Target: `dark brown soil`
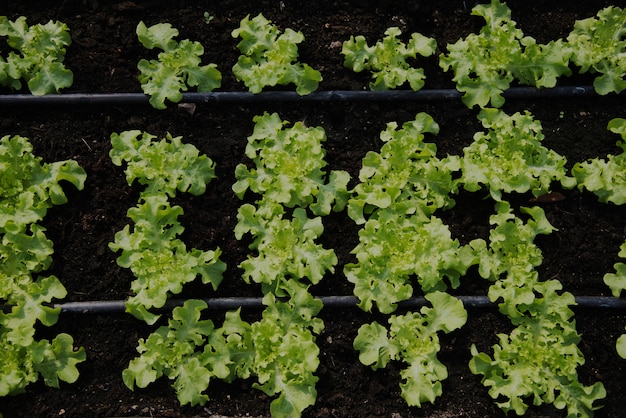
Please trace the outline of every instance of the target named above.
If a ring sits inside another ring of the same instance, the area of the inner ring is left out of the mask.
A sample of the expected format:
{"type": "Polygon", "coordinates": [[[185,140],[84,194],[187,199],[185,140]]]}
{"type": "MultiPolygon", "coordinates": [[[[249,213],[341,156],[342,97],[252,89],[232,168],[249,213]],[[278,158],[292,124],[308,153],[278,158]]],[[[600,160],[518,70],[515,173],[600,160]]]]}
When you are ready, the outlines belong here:
{"type": "MultiPolygon", "coordinates": [[[[245,161],[244,146],[253,126],[252,117],[265,111],[278,111],[283,119],[324,127],[328,137],[326,145],[329,169],[344,169],[356,178],[365,152],[380,149],[379,133],[390,120],[402,123],[424,110],[432,115],[442,128],[435,140],[441,154],[458,154],[480,128],[473,112],[459,102],[429,103],[287,103],[198,105],[193,113],[174,105],[161,112],[146,105],[3,107],[0,114],[0,135],[21,135],[32,139],[36,153],[49,162],[73,158],[89,173],[85,190],[78,192],[68,187],[69,203],[51,210],[45,220],[49,238],[55,243],[54,263],[48,273],[58,276],[69,292],[65,301],[116,300],[128,298],[132,273],[119,267],[107,245],[129,221],[125,211],[136,204],[139,188],[127,186],[123,172],[108,159],[110,133],[137,128],[156,135],[179,134],[217,162],[217,178],[202,197],[179,196],[175,201],[185,209],[183,239],[190,248],[222,248],[228,269],[217,293],[195,283],[185,288],[183,297],[260,296],[259,288],[242,282],[237,265],[247,256],[247,247],[233,237],[237,208],[242,204],[231,191],[236,164],[245,161]]],[[[147,25],[169,21],[184,37],[204,44],[206,62],[216,62],[223,75],[222,91],[245,91],[229,71],[237,58],[236,41],[229,35],[243,17],[261,12],[280,27],[301,30],[307,40],[300,46],[300,59],[323,72],[322,90],[361,90],[367,87],[368,77],[343,68],[339,45],[351,35],[365,35],[370,43],[381,38],[386,27],[398,26],[406,33],[417,32],[436,38],[441,51],[445,45],[480,29],[482,22],[469,14],[473,1],[426,2],[338,1],[224,1],[216,2],[156,1],[41,0],[27,2],[9,1],[0,6],[0,14],[13,19],[24,14],[30,24],[61,20],[70,27],[73,41],[65,63],[75,74],[74,86],[64,92],[140,92],[136,66],[138,59],[150,55],[137,41],[134,30],[140,19],[147,25]],[[215,17],[208,26],[204,21],[205,10],[215,17]]],[[[167,379],[133,393],[122,384],[121,373],[136,353],[137,340],[154,330],[125,313],[100,315],[62,314],[57,324],[38,333],[44,339],[62,332],[70,333],[87,352],[88,360],[80,366],[81,376],[77,383],[53,390],[39,382],[28,387],[27,393],[0,399],[0,411],[5,417],[234,416],[268,416],[270,399],[246,381],[212,382],[208,393],[212,400],[203,407],[180,407],[167,379]]],[[[386,322],[386,317],[354,309],[334,310],[327,308],[320,313],[326,328],[317,340],[321,350],[317,403],[305,411],[305,417],[482,417],[503,415],[468,366],[470,344],[489,352],[497,333],[509,331],[510,321],[492,309],[470,309],[468,322],[461,330],[442,337],[441,359],[450,372],[437,403],[409,409],[399,395],[399,363],[375,372],[361,364],[351,344],[360,325],[375,320],[386,322]]],[[[537,240],[545,254],[540,273],[545,279],[560,279],[566,290],[576,295],[611,295],[601,278],[613,269],[621,243],[626,239],[626,210],[599,202],[591,193],[567,190],[562,201],[541,204],[558,232],[537,240]]],[[[545,144],[568,158],[570,166],[575,162],[620,151],[614,146],[617,136],[605,130],[609,119],[626,116],[623,96],[575,100],[507,101],[504,109],[510,113],[527,109],[544,124],[545,144]]],[[[618,357],[613,346],[626,325],[626,312],[603,309],[576,309],[576,317],[586,364],[578,370],[585,385],[601,380],[609,393],[597,416],[621,417],[626,399],[626,362],[618,357]]],[[[520,29],[542,42],[566,36],[576,19],[589,17],[608,4],[624,5],[620,2],[558,1],[546,2],[508,1],[520,29]]],[[[339,255],[338,271],[313,289],[315,295],[352,295],[352,288],[341,273],[344,263],[354,261],[350,253],[358,241],[358,229],[344,212],[326,217],[323,243],[339,255]]],[[[440,215],[462,243],[486,235],[493,204],[481,193],[459,193],[456,208],[440,215]]],[[[451,75],[438,69],[436,57],[422,60],[427,75],[426,88],[452,88],[451,75]]],[[[486,295],[487,283],[471,270],[455,294],[486,295]]],[[[528,417],[565,416],[551,406],[530,408],[528,417]]],[[[592,83],[589,75],[561,79],[561,85],[592,83]]],[[[530,195],[510,197],[516,207],[532,204],[530,195]]],[[[223,312],[215,311],[210,316],[217,324],[223,320],[223,312]]],[[[249,311],[245,314],[254,319],[259,312],[249,311]]],[[[7,51],[6,45],[0,45],[0,55],[7,51]]]]}

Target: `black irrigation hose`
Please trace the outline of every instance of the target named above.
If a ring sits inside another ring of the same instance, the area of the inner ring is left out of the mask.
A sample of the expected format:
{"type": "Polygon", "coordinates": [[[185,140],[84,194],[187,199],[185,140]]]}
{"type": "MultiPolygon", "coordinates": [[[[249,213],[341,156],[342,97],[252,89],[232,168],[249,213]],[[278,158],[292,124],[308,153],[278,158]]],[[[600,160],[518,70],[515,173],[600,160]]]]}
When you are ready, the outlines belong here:
{"type": "MultiPolygon", "coordinates": [[[[67,302],[54,305],[54,308],[60,308],[62,313],[82,313],[86,314],[111,313],[120,313],[125,311],[125,300],[116,300],[114,301],[101,301],[67,302]]],[[[204,299],[209,309],[220,310],[243,308],[263,308],[262,298],[248,297],[227,297],[225,298],[214,298],[204,299]]],[[[613,297],[593,296],[577,296],[575,299],[577,308],[595,308],[626,309],[626,300],[613,297]]],[[[332,308],[353,308],[357,306],[359,300],[353,296],[323,296],[318,298],[323,302],[325,307],[332,308]]],[[[463,303],[466,308],[496,308],[498,303],[492,303],[487,296],[457,296],[463,303]]],[[[415,297],[397,304],[401,308],[416,308],[429,304],[424,297],[415,297]]],[[[164,309],[170,309],[183,304],[185,300],[173,299],[168,301],[164,309]]]]}
{"type": "MultiPolygon", "coordinates": [[[[458,100],[463,94],[454,89],[427,89],[415,92],[404,90],[370,91],[356,91],[344,90],[320,91],[302,96],[293,91],[273,91],[256,94],[244,92],[183,93],[182,103],[252,103],[275,102],[335,102],[358,101],[413,101],[422,102],[458,100]]],[[[38,96],[27,94],[0,95],[0,106],[19,105],[112,105],[135,104],[148,104],[149,97],[141,93],[118,93],[102,94],[80,93],[69,93],[38,96]]],[[[505,98],[518,99],[579,97],[592,96],[597,94],[592,86],[561,86],[548,89],[539,89],[532,87],[517,87],[506,90],[503,94],[505,98]]]]}

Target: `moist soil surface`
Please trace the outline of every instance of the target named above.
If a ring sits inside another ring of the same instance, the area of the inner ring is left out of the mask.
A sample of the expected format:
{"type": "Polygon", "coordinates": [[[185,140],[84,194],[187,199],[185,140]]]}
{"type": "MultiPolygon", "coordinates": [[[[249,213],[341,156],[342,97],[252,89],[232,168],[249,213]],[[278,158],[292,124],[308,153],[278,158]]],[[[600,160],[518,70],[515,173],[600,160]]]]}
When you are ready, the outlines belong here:
{"type": "MultiPolygon", "coordinates": [[[[440,134],[429,139],[437,144],[439,155],[460,154],[481,129],[474,111],[455,100],[438,102],[246,103],[219,103],[184,106],[171,105],[159,112],[147,104],[94,106],[3,106],[0,115],[0,135],[26,135],[45,162],[76,159],[89,175],[83,192],[66,186],[69,203],[51,209],[43,222],[55,249],[53,266],[45,273],[57,275],[69,292],[64,302],[126,299],[130,294],[131,272],[116,265],[116,255],[107,246],[129,221],[125,212],[136,204],[141,187],[126,184],[123,169],[110,163],[110,134],[136,128],[161,137],[169,132],[193,144],[215,161],[217,177],[202,196],[180,194],[174,201],[184,209],[182,238],[189,248],[209,249],[220,247],[228,267],[218,291],[192,282],[179,297],[261,296],[259,286],[243,283],[238,265],[249,253],[246,240],[236,241],[233,232],[240,201],[231,190],[236,164],[248,162],[244,154],[246,139],[252,132],[254,115],[277,111],[283,119],[325,128],[328,169],[349,171],[355,185],[364,154],[381,149],[379,134],[390,121],[405,122],[426,111],[440,124],[440,134]]],[[[14,19],[24,14],[30,25],[59,19],[70,27],[72,38],[65,63],[74,73],[74,85],[63,93],[141,92],[136,61],[154,56],[138,42],[134,29],[142,19],[148,26],[167,21],[180,30],[180,38],[200,41],[205,47],[204,63],[215,62],[223,75],[221,91],[246,91],[230,72],[239,54],[231,32],[246,15],[263,14],[280,27],[303,31],[306,40],[299,46],[300,60],[321,71],[324,78],[319,90],[367,90],[369,75],[354,73],[342,66],[341,43],[353,35],[364,35],[370,44],[382,38],[386,27],[399,26],[406,35],[416,31],[437,39],[439,55],[446,45],[479,30],[483,22],[469,13],[475,2],[290,1],[223,1],[217,2],[155,1],[41,0],[3,2],[0,13],[14,19]],[[214,17],[207,26],[204,11],[214,17]]],[[[0,399],[0,412],[6,417],[113,417],[268,416],[270,399],[252,386],[254,380],[212,381],[208,393],[211,399],[205,406],[181,407],[165,377],[145,389],[129,390],[121,380],[122,371],[136,354],[137,341],[156,329],[122,312],[105,314],[61,314],[55,326],[38,329],[39,338],[52,338],[60,332],[70,333],[87,354],[78,382],[52,389],[39,382],[30,385],[25,393],[0,399]]],[[[360,325],[376,320],[386,325],[387,316],[353,308],[324,308],[320,315],[326,326],[317,339],[320,350],[316,404],[303,412],[305,417],[483,417],[504,416],[468,365],[471,344],[490,354],[498,334],[512,330],[511,322],[495,309],[468,308],[469,320],[460,330],[441,336],[440,360],[449,368],[441,398],[420,408],[408,407],[400,395],[399,362],[375,371],[361,364],[351,344],[360,325]]],[[[507,196],[515,208],[539,204],[558,231],[536,238],[545,258],[538,270],[541,278],[561,280],[564,289],[576,295],[611,296],[602,279],[618,260],[619,245],[626,239],[626,210],[601,202],[588,191],[557,189],[559,200],[534,202],[531,194],[507,196]]],[[[594,157],[618,153],[617,136],[605,129],[611,118],[626,117],[623,95],[574,99],[508,100],[502,109],[509,113],[528,110],[542,123],[546,146],[568,158],[568,165],[594,157]]],[[[615,339],[625,330],[626,312],[599,308],[574,308],[586,363],[579,368],[579,379],[586,385],[602,380],[608,394],[596,416],[621,417],[626,399],[626,362],[615,354],[615,339]]],[[[544,43],[567,36],[575,20],[595,15],[599,9],[612,3],[605,1],[509,1],[514,19],[525,33],[544,43]]],[[[343,211],[324,218],[325,232],[320,241],[339,256],[336,271],[310,290],[316,295],[352,295],[352,286],[342,274],[344,264],[356,261],[351,252],[358,242],[358,228],[343,211]]],[[[458,193],[454,209],[438,213],[461,243],[488,237],[493,201],[485,190],[458,193]]],[[[453,88],[452,75],[439,69],[436,57],[419,59],[427,77],[425,89],[453,88]]],[[[454,295],[486,295],[488,283],[471,269],[454,295]]],[[[550,405],[529,408],[527,417],[566,416],[550,405]]],[[[559,85],[591,85],[593,77],[577,74],[559,79],[559,85]]],[[[259,310],[244,310],[244,319],[256,320],[259,310]]],[[[224,312],[215,310],[208,316],[219,325],[224,312]]],[[[2,42],[1,55],[10,49],[2,42]]]]}

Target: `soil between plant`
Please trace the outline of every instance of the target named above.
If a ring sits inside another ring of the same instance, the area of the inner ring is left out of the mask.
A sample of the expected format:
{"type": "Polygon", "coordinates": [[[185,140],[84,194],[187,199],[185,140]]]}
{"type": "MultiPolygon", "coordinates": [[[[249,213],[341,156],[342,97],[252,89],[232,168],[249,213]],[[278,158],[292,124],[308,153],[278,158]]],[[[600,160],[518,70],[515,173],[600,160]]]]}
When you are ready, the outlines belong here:
{"type": "MultiPolygon", "coordinates": [[[[161,112],[144,105],[129,106],[3,107],[0,116],[0,136],[20,134],[31,139],[36,153],[49,162],[75,158],[88,172],[86,187],[81,193],[67,186],[69,203],[51,210],[45,220],[49,238],[55,243],[54,263],[47,273],[58,276],[69,292],[65,301],[116,300],[129,297],[131,274],[118,266],[107,244],[129,222],[125,211],[136,204],[140,188],[127,186],[122,170],[108,159],[110,133],[137,128],[157,135],[178,134],[215,160],[217,177],[202,196],[179,195],[175,202],[183,207],[184,240],[189,248],[221,248],[229,268],[216,293],[199,284],[187,285],[181,297],[260,296],[259,287],[243,283],[237,265],[249,254],[245,242],[234,239],[237,208],[243,203],[231,192],[236,164],[243,162],[246,138],[252,131],[252,117],[263,112],[278,112],[283,119],[324,127],[328,138],[326,145],[328,169],[347,170],[356,182],[363,155],[380,148],[379,133],[390,121],[405,122],[424,110],[433,116],[442,128],[434,140],[441,155],[460,153],[480,128],[473,112],[459,102],[430,103],[290,103],[198,105],[194,110],[174,105],[161,112]]],[[[236,41],[229,35],[243,17],[261,12],[283,29],[289,27],[303,32],[306,40],[300,47],[300,59],[323,72],[322,90],[366,90],[369,76],[343,69],[340,43],[353,35],[363,34],[371,44],[382,37],[387,26],[399,26],[405,34],[417,32],[436,38],[441,52],[445,45],[480,29],[482,22],[468,12],[475,2],[394,2],[360,1],[311,2],[281,1],[190,3],[181,1],[41,1],[11,2],[0,7],[0,16],[27,16],[29,25],[58,19],[69,25],[73,41],[65,62],[75,75],[74,86],[64,92],[140,92],[136,67],[139,58],[151,56],[137,41],[134,30],[140,19],[148,25],[167,21],[180,30],[181,37],[200,41],[205,47],[205,62],[216,62],[223,75],[222,91],[245,91],[229,72],[237,58],[236,41]],[[215,17],[208,26],[204,21],[205,10],[215,17]]],[[[216,380],[209,387],[210,402],[203,407],[180,407],[166,379],[134,393],[122,385],[121,372],[136,354],[137,341],[154,329],[123,313],[103,315],[62,314],[55,326],[39,330],[40,338],[50,338],[67,331],[87,351],[88,361],[80,365],[81,377],[77,383],[53,390],[38,382],[21,395],[0,398],[0,411],[5,417],[224,416],[268,416],[270,399],[252,386],[253,379],[226,384],[216,380]]],[[[510,322],[495,310],[469,309],[469,320],[461,330],[442,336],[441,360],[448,367],[449,377],[443,384],[443,395],[432,405],[410,409],[399,396],[399,363],[377,372],[360,364],[351,344],[360,325],[376,320],[386,324],[386,316],[349,309],[324,309],[321,314],[326,327],[317,340],[321,350],[317,403],[305,411],[305,417],[482,417],[503,415],[468,366],[470,344],[490,353],[498,333],[510,331],[510,322]]],[[[566,290],[576,295],[611,295],[602,278],[618,260],[619,245],[626,239],[626,210],[599,202],[591,193],[559,189],[566,199],[541,205],[558,232],[537,239],[544,253],[540,277],[560,279],[566,290]]],[[[620,151],[614,144],[618,137],[605,129],[609,119],[626,116],[623,95],[577,100],[508,101],[503,109],[510,113],[527,109],[544,124],[545,145],[568,157],[569,167],[575,162],[620,151]]],[[[626,324],[625,312],[596,309],[575,309],[586,364],[578,369],[583,383],[603,382],[608,394],[597,416],[620,417],[626,400],[625,362],[615,354],[614,343],[626,324]]],[[[509,1],[513,17],[524,32],[542,42],[566,36],[576,19],[589,17],[611,2],[537,2],[509,1]]],[[[336,251],[339,261],[336,271],[311,290],[317,295],[352,295],[352,288],[342,275],[343,265],[354,260],[350,252],[358,241],[358,229],[344,212],[324,218],[323,245],[336,251]]],[[[494,206],[484,193],[461,192],[452,211],[438,213],[461,242],[488,235],[488,217],[494,206]]],[[[426,88],[452,88],[451,75],[438,69],[436,57],[420,60],[427,74],[426,88]]],[[[471,270],[454,295],[486,295],[487,283],[471,270]]],[[[531,408],[526,416],[565,416],[551,406],[531,408]]],[[[561,78],[560,85],[591,84],[589,75],[561,78]]],[[[533,205],[530,195],[510,196],[514,207],[533,205]]],[[[209,314],[217,324],[223,320],[223,311],[209,314]]],[[[244,314],[253,321],[260,313],[251,309],[244,314]]],[[[9,50],[3,43],[1,56],[9,50]]]]}

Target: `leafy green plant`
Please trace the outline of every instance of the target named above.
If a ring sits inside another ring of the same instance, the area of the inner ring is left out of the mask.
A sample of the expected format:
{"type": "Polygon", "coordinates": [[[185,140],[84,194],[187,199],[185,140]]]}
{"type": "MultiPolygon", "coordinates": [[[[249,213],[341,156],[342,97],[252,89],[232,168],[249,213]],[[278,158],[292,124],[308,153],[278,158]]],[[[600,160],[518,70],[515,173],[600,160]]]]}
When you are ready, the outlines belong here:
{"type": "Polygon", "coordinates": [[[233,186],[234,191],[240,199],[248,189],[255,193],[261,194],[264,200],[281,204],[288,208],[309,206],[315,215],[327,215],[332,210],[338,211],[343,209],[348,198],[347,185],[349,178],[348,172],[331,170],[325,180],[325,152],[321,144],[326,140],[326,134],[321,127],[306,127],[301,121],[288,128],[284,127],[289,123],[282,121],[277,113],[266,113],[254,117],[255,126],[246,146],[246,155],[255,165],[254,169],[242,164],[237,165],[235,174],[237,181],[233,186]]]}
{"type": "Polygon", "coordinates": [[[237,46],[241,53],[236,64],[232,68],[234,75],[248,87],[249,91],[256,94],[262,91],[264,87],[269,86],[295,84],[297,93],[301,95],[306,95],[316,90],[322,78],[321,73],[307,65],[298,62],[298,44],[304,41],[304,35],[289,28],[282,32],[261,14],[251,19],[247,16],[241,20],[239,28],[232,31],[232,37],[242,39],[237,46]]]}
{"type": "Polygon", "coordinates": [[[570,306],[575,305],[574,295],[562,291],[562,284],[556,280],[540,281],[535,267],[542,262],[541,250],[532,242],[537,234],[547,234],[554,230],[541,208],[521,208],[531,218],[525,223],[513,213],[508,202],[496,202],[496,214],[489,220],[495,227],[491,230],[489,248],[483,240],[474,240],[471,244],[477,254],[481,276],[493,282],[489,289],[489,297],[493,302],[500,301],[499,308],[502,313],[508,316],[516,327],[510,334],[498,334],[498,344],[493,345],[493,357],[479,351],[474,344],[471,348],[472,359],[469,364],[472,373],[483,375],[482,382],[489,390],[490,395],[504,412],[513,411],[520,416],[526,412],[530,400],[533,405],[552,404],[558,409],[567,409],[568,416],[591,416],[597,407],[592,404],[607,395],[601,382],[586,387],[578,381],[577,367],[584,363],[584,358],[577,345],[580,340],[570,306]]]}
{"type": "Polygon", "coordinates": [[[262,284],[264,293],[273,293],[283,297],[283,288],[286,281],[307,281],[317,285],[327,271],[333,272],[338,260],[333,250],[325,249],[314,241],[322,235],[324,229],[320,217],[309,219],[304,208],[295,208],[291,219],[286,219],[282,205],[268,203],[257,210],[254,205],[246,204],[241,206],[238,213],[238,222],[235,229],[235,237],[240,240],[246,232],[255,237],[249,247],[256,252],[257,256],[250,256],[239,265],[244,270],[243,278],[247,283],[253,282],[262,284]]]}
{"type": "Polygon", "coordinates": [[[374,370],[386,367],[390,360],[402,360],[409,366],[400,372],[403,381],[400,385],[402,396],[409,406],[421,407],[422,402],[433,402],[442,392],[442,381],[448,377],[446,366],[436,357],[440,349],[438,332],[448,333],[463,326],[467,319],[467,313],[459,300],[443,292],[435,291],[424,296],[431,303],[433,307],[423,307],[419,313],[413,312],[398,316],[394,315],[389,317],[389,331],[377,322],[364,325],[360,328],[354,342],[354,348],[360,352],[359,359],[363,364],[371,366],[374,370]]]}
{"type": "Polygon", "coordinates": [[[552,181],[560,181],[565,188],[575,187],[575,179],[567,176],[565,167],[566,159],[555,152],[543,146],[541,142],[544,138],[540,122],[536,121],[527,110],[524,114],[516,113],[510,116],[500,110],[489,108],[481,110],[478,117],[484,127],[488,129],[487,133],[479,132],[475,134],[473,143],[464,149],[464,153],[461,163],[463,187],[469,191],[478,191],[482,185],[487,186],[492,197],[496,200],[502,200],[502,193],[516,192],[521,193],[531,191],[535,197],[549,192],[552,181]]]}
{"type": "Polygon", "coordinates": [[[0,16],[0,36],[6,36],[8,45],[18,51],[18,53],[11,51],[5,59],[0,56],[0,85],[19,90],[22,86],[21,79],[25,80],[30,91],[35,95],[43,95],[56,92],[63,88],[70,87],[73,82],[73,73],[63,65],[63,61],[65,57],[66,47],[72,43],[68,27],[64,23],[51,21],[45,24],[37,24],[29,27],[24,16],[18,17],[15,21],[11,21],[5,16],[0,16]]]}
{"type": "Polygon", "coordinates": [[[621,205],[626,203],[626,119],[616,118],[609,121],[608,128],[610,131],[621,135],[621,141],[617,141],[617,146],[623,150],[621,154],[615,155],[607,154],[606,159],[596,158],[583,162],[576,163],[572,169],[572,173],[578,183],[578,187],[582,190],[584,188],[596,194],[601,202],[611,202],[617,205],[621,205]]]}
{"type": "Polygon", "coordinates": [[[626,88],[626,81],[624,77],[626,73],[626,58],[624,54],[626,43],[624,36],[624,22],[626,18],[626,9],[610,6],[598,11],[597,16],[575,21],[573,32],[569,34],[567,41],[572,47],[571,61],[580,68],[581,73],[590,72],[600,74],[595,79],[593,84],[596,92],[602,95],[612,92],[619,93],[626,88]]]}
{"type": "Polygon", "coordinates": [[[535,39],[524,35],[511,18],[511,11],[507,5],[497,0],[492,0],[490,4],[479,4],[472,9],[472,14],[484,18],[486,24],[481,29],[479,34],[472,33],[465,38],[447,46],[448,54],[440,54],[440,66],[445,71],[453,70],[457,89],[464,93],[462,100],[470,108],[474,106],[485,107],[490,103],[495,107],[501,107],[505,101],[502,92],[508,89],[514,80],[522,84],[538,87],[554,87],[559,76],[572,74],[569,68],[569,59],[572,52],[567,43],[561,40],[553,41],[545,45],[537,44],[535,39]]]}
{"type": "Polygon", "coordinates": [[[67,198],[62,188],[62,182],[69,182],[79,189],[83,189],[87,173],[73,160],[42,164],[42,159],[31,154],[33,149],[28,139],[20,136],[5,136],[0,141],[0,169],[3,174],[0,180],[0,299],[4,305],[0,313],[0,396],[23,392],[29,383],[36,382],[41,374],[47,386],[59,387],[59,380],[71,383],[77,380],[79,373],[76,365],[86,359],[84,349],[74,350],[72,337],[64,333],[58,334],[52,341],[35,339],[35,327],[37,323],[47,326],[55,325],[60,310],[48,306],[55,299],[63,299],[67,291],[56,276],[41,277],[37,276],[49,267],[52,261],[53,243],[45,236],[45,229],[38,224],[53,205],[67,203],[67,198]]]}
{"type": "Polygon", "coordinates": [[[139,77],[144,93],[150,96],[150,104],[157,109],[166,109],[165,99],[178,104],[182,98],[182,91],[187,91],[188,87],[197,87],[199,92],[209,92],[221,86],[222,75],[217,68],[216,64],[200,65],[204,49],[200,42],[193,42],[186,39],[178,42],[173,39],[180,33],[168,23],[159,23],[148,28],[144,23],[140,22],[135,30],[139,40],[145,48],[150,49],[158,48],[162,50],[158,55],[158,59],[141,59],[138,64],[138,68],[141,72],[139,77]]]}
{"type": "Polygon", "coordinates": [[[369,46],[364,36],[353,36],[343,43],[341,52],[344,56],[344,66],[358,73],[364,70],[371,71],[373,80],[370,84],[371,90],[382,90],[393,89],[408,82],[412,90],[417,91],[423,87],[425,76],[422,68],[413,68],[406,59],[414,59],[419,55],[426,57],[433,55],[436,49],[436,39],[426,37],[418,33],[413,33],[407,45],[397,38],[402,34],[398,27],[390,27],[385,32],[385,37],[373,46],[369,46]]]}
{"type": "Polygon", "coordinates": [[[169,295],[180,293],[184,284],[200,276],[205,284],[210,283],[215,290],[220,283],[226,266],[219,258],[221,249],[203,251],[196,249],[188,251],[185,245],[178,237],[185,230],[177,218],[184,213],[180,206],[171,206],[167,197],[176,197],[176,191],[187,192],[197,195],[204,193],[208,182],[215,177],[214,164],[206,155],[199,155],[199,150],[190,144],[183,144],[180,137],[172,137],[169,133],[159,141],[154,141],[155,136],[136,130],[111,135],[112,148],[109,154],[114,164],[120,166],[126,162],[126,179],[130,186],[135,180],[146,187],[140,195],[140,204],[128,210],[128,216],[135,223],[132,232],[129,225],[115,235],[115,241],[108,245],[113,252],[122,251],[116,262],[122,267],[130,268],[136,278],[130,286],[135,294],[125,303],[128,312],[152,325],[160,316],[149,311],[150,308],[163,308],[169,295]]]}
{"type": "Polygon", "coordinates": [[[400,130],[396,123],[390,123],[380,136],[385,143],[379,153],[370,152],[363,158],[363,166],[359,175],[360,183],[354,188],[352,197],[348,200],[348,214],[358,224],[365,225],[359,232],[359,244],[352,250],[359,262],[346,264],[344,271],[347,279],[355,285],[354,292],[360,300],[359,306],[368,312],[376,302],[377,309],[384,313],[390,313],[394,311],[398,302],[409,298],[413,291],[411,281],[415,276],[423,291],[443,290],[447,287],[443,279],[447,278],[453,288],[458,287],[460,277],[473,262],[472,253],[453,240],[447,226],[433,214],[437,209],[453,207],[455,201],[449,196],[457,187],[452,175],[460,168],[458,158],[452,156],[442,159],[436,158],[436,144],[423,141],[426,133],[437,133],[439,127],[429,115],[420,112],[413,121],[406,122],[400,130]]]}

